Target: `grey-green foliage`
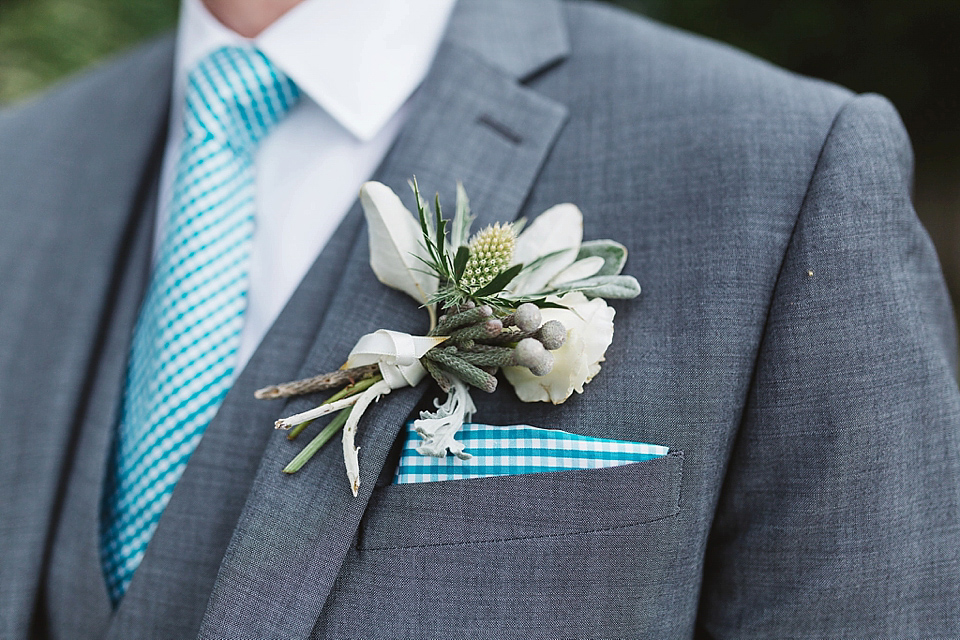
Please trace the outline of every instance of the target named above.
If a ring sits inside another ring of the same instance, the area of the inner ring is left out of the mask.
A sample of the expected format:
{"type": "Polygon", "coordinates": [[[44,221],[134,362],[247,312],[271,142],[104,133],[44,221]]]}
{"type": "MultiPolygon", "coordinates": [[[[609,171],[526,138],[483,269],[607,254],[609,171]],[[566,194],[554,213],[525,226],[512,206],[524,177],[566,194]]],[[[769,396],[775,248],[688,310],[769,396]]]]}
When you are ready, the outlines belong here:
{"type": "Polygon", "coordinates": [[[580,260],[589,257],[599,256],[604,259],[604,265],[594,276],[614,276],[620,274],[627,260],[627,248],[623,245],[610,239],[601,239],[582,242],[576,259],[580,260]]]}
{"type": "Polygon", "coordinates": [[[582,243],[576,259],[580,260],[585,258],[600,257],[604,259],[604,263],[598,272],[589,277],[574,281],[563,283],[550,292],[559,295],[567,292],[578,291],[591,298],[598,297],[613,299],[627,299],[635,297],[641,293],[640,283],[632,276],[619,275],[627,260],[627,248],[623,245],[607,238],[582,243]]]}
{"type": "Polygon", "coordinates": [[[554,292],[558,295],[568,292],[579,291],[589,298],[622,299],[629,299],[638,296],[641,292],[641,288],[637,280],[633,276],[614,275],[610,276],[597,276],[559,285],[554,292]]]}

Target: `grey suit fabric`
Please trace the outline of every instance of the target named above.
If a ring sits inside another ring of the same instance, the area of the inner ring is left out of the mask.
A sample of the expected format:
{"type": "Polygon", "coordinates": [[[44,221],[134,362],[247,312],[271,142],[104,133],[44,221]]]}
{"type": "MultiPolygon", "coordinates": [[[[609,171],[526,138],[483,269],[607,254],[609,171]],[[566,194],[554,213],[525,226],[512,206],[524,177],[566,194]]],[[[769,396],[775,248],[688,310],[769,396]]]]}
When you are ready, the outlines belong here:
{"type": "Polygon", "coordinates": [[[912,159],[907,135],[890,103],[784,72],[730,49],[597,4],[461,0],[428,79],[413,98],[412,116],[376,174],[410,205],[409,176],[450,204],[456,180],[462,180],[481,224],[536,214],[559,202],[575,202],[584,212],[584,238],[613,237],[629,248],[628,270],[645,288],[639,299],[616,303],[616,334],[599,377],[562,406],[523,404],[506,388],[476,399],[480,419],[491,424],[525,423],[588,435],[668,445],[671,456],[619,468],[390,486],[400,426],[436,389],[398,389],[369,411],[360,427],[361,493],[351,497],[337,447],[328,447],[293,477],[278,472],[301,446],[271,432],[272,421],[318,400],[254,401],[257,386],[338,367],[360,334],[379,328],[424,331],[427,318],[413,302],[379,284],[369,269],[366,232],[356,205],[238,379],[188,465],[124,600],[111,615],[96,564],[96,510],[129,333],[149,258],[150,191],[166,113],[172,46],[165,39],[0,117],[0,637],[102,638],[555,637],[960,637],[960,396],[953,316],[935,253],[910,204],[912,159]]]}
{"type": "MultiPolygon", "coordinates": [[[[51,533],[49,558],[46,563],[38,621],[42,626],[36,634],[52,638],[100,638],[110,615],[111,606],[104,583],[99,552],[99,515],[104,475],[111,450],[112,428],[117,422],[133,328],[149,273],[153,225],[158,179],[144,184],[145,199],[135,203],[129,234],[118,258],[116,273],[121,279],[115,286],[113,299],[106,304],[109,319],[105,319],[98,359],[89,379],[84,407],[70,447],[73,451],[63,475],[64,481],[55,528],[51,533]]],[[[155,166],[147,168],[146,175],[158,178],[155,166]]],[[[161,153],[156,153],[154,162],[160,162],[161,153]]]]}

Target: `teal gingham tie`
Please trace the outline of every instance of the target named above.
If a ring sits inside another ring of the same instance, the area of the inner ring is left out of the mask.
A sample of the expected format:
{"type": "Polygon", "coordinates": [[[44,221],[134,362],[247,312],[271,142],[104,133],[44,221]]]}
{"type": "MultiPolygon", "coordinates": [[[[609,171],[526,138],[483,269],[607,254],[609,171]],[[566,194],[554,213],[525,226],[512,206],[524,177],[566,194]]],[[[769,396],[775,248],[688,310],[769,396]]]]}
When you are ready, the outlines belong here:
{"type": "Polygon", "coordinates": [[[109,595],[115,606],[122,598],[188,460],[229,389],[245,314],[250,250],[254,231],[254,153],[260,141],[299,98],[299,89],[256,50],[226,46],[203,58],[188,76],[185,98],[184,137],[175,177],[170,215],[135,331],[129,359],[123,407],[104,494],[101,533],[101,556],[109,595]]]}

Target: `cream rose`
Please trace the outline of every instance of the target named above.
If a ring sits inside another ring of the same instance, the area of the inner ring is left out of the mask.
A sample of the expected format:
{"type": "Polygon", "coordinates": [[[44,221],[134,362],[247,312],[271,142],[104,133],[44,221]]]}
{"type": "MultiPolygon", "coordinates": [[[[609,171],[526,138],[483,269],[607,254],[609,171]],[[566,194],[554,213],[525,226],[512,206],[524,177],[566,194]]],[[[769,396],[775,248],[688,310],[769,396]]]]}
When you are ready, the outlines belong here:
{"type": "Polygon", "coordinates": [[[566,340],[562,347],[552,352],[555,360],[553,368],[548,374],[539,377],[532,374],[529,369],[522,367],[504,367],[504,374],[514,388],[519,399],[525,402],[549,402],[560,405],[575,392],[582,393],[584,385],[592,380],[600,370],[605,352],[612,341],[615,310],[599,298],[589,299],[581,292],[571,292],[559,298],[551,296],[548,300],[564,305],[566,309],[542,309],[543,321],[559,320],[567,330],[566,340]]]}

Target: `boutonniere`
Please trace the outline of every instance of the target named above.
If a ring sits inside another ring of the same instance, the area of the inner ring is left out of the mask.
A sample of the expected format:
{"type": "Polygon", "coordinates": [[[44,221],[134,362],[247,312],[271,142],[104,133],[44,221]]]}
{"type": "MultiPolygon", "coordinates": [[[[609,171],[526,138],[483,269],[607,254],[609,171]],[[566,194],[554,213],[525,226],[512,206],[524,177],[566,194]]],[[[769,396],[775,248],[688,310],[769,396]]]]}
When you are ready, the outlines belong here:
{"type": "Polygon", "coordinates": [[[278,398],[343,387],[316,408],[277,421],[275,428],[289,430],[288,439],[295,439],[314,419],[337,414],[283,470],[293,474],[341,429],[345,467],[354,497],[360,486],[356,430],[362,415],[369,405],[397,388],[418,385],[429,376],[447,397],[435,402],[435,411],[422,411],[413,428],[423,438],[417,450],[421,455],[471,457],[455,436],[476,410],[470,388],[494,393],[501,372],[521,401],[560,404],[595,378],[612,339],[614,311],[603,299],[636,297],[641,291],[636,279],[620,273],[628,256],[625,246],[611,240],[582,241],[582,214],[574,204],[559,204],[544,212],[525,228],[523,221],[498,223],[471,234],[472,215],[464,187],[458,184],[455,216],[445,219],[437,196],[432,212],[422,199],[415,178],[412,184],[419,212],[414,216],[389,187],[375,181],[363,184],[360,199],[369,229],[371,266],[381,283],[407,293],[428,311],[431,330],[423,337],[383,329],[360,337],[341,370],[258,390],[257,398],[278,398]]]}

